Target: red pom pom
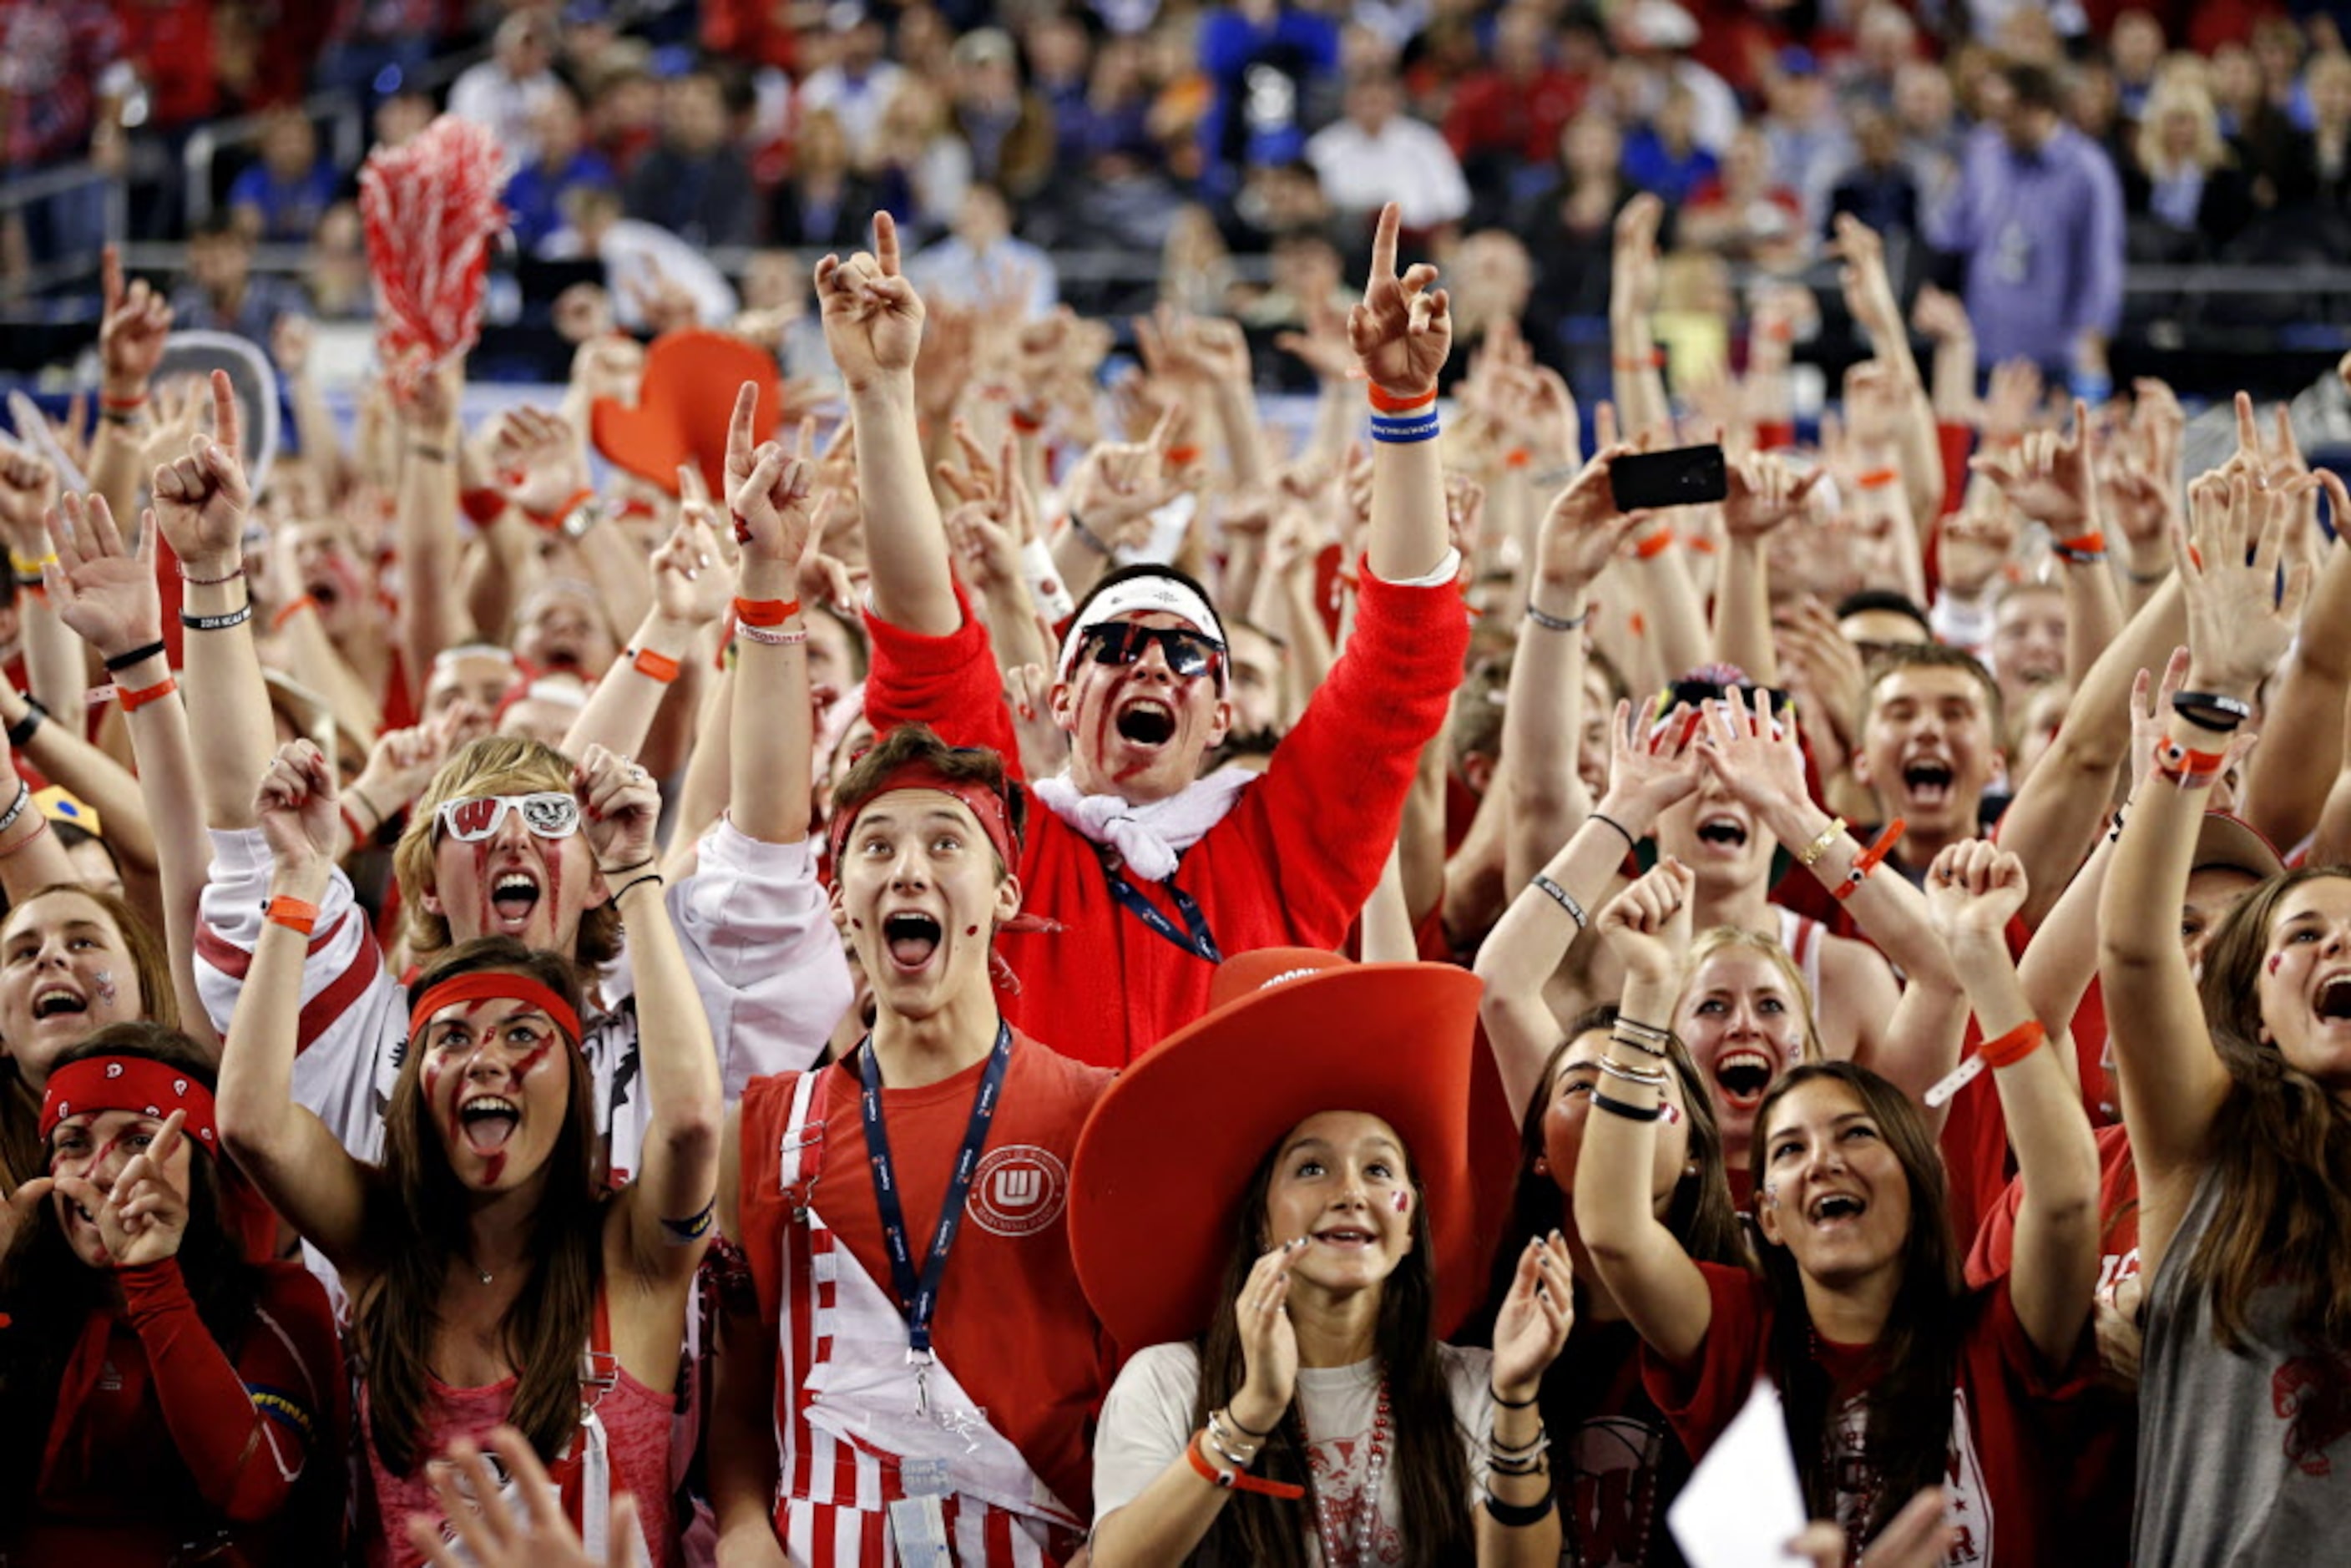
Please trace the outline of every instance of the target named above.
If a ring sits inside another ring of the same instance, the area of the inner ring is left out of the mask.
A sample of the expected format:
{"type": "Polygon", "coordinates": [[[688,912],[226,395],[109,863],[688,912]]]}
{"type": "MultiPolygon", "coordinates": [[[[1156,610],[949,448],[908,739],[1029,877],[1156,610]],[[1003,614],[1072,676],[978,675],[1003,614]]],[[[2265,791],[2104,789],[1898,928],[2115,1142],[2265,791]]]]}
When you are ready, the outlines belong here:
{"type": "Polygon", "coordinates": [[[360,175],[360,202],[371,273],[378,289],[378,350],[396,395],[405,400],[422,376],[472,346],[478,337],[490,243],[507,229],[507,215],[498,197],[508,174],[506,153],[485,126],[443,115],[405,145],[371,152],[360,175]]]}

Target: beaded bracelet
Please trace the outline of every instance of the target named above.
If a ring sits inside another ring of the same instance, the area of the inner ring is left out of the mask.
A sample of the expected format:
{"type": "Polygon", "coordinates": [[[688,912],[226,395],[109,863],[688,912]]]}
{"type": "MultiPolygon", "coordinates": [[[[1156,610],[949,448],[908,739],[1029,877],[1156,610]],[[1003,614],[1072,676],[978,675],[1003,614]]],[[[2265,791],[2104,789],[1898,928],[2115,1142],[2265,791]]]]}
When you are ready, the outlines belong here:
{"type": "Polygon", "coordinates": [[[224,575],[216,578],[199,578],[190,575],[183,561],[179,564],[179,574],[183,581],[192,586],[217,586],[236,580],[246,575],[245,565],[241,559],[235,568],[224,575]]]}

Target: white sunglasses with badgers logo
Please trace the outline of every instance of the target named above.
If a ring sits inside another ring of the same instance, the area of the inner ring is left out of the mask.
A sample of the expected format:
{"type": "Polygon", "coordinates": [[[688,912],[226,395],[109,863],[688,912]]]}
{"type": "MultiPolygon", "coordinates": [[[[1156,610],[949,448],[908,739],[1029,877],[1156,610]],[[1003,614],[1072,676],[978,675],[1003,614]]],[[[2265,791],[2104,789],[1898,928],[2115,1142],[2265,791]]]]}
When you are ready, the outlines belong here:
{"type": "Polygon", "coordinates": [[[443,802],[437,812],[438,825],[453,838],[463,842],[475,842],[492,837],[502,826],[510,810],[520,810],[526,828],[536,837],[557,840],[573,835],[580,827],[578,800],[568,792],[546,791],[517,795],[486,795],[455,799],[443,802]]]}

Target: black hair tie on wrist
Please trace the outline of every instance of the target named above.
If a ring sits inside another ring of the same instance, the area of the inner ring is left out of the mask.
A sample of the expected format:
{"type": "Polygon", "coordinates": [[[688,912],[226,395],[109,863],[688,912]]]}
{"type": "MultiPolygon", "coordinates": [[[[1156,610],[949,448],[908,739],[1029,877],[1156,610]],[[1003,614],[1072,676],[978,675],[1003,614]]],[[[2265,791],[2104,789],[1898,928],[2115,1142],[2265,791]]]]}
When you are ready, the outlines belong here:
{"type": "Polygon", "coordinates": [[[159,639],[149,643],[109,657],[104,660],[104,667],[110,674],[121,672],[154,656],[163,654],[168,651],[165,643],[159,639]]]}
{"type": "Polygon", "coordinates": [[[48,709],[37,698],[28,698],[26,715],[6,727],[6,737],[11,748],[21,749],[26,746],[48,716],[48,709]]]}
{"type": "Polygon", "coordinates": [[[1524,1504],[1510,1504],[1489,1491],[1485,1503],[1486,1510],[1497,1523],[1508,1528],[1526,1528],[1540,1523],[1555,1511],[1555,1492],[1551,1487],[1547,1487],[1541,1498],[1534,1502],[1524,1504]]]}

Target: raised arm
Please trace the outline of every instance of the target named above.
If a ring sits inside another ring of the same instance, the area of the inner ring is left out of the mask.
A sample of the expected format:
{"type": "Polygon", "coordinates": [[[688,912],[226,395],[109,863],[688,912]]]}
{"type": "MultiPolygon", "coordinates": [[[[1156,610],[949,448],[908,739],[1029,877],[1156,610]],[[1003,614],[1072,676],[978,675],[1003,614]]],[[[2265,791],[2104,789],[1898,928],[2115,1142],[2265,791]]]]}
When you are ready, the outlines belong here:
{"type": "Polygon", "coordinates": [[[1620,513],[1614,505],[1608,477],[1608,462],[1632,449],[1620,444],[1599,453],[1552,501],[1537,531],[1526,615],[1512,663],[1503,721],[1499,788],[1508,790],[1510,814],[1505,872],[1515,887],[1557,852],[1591,805],[1575,764],[1583,717],[1584,628],[1592,614],[1593,588],[1631,531],[1646,520],[1646,513],[1620,513]]]}
{"type": "MultiPolygon", "coordinates": [[[[2210,1152],[2211,1127],[2229,1090],[2229,1077],[2215,1051],[2177,928],[2200,817],[2218,771],[2201,759],[2222,753],[2230,732],[2175,710],[2167,719],[2164,758],[2126,818],[2100,908],[2100,975],[2142,1189],[2140,1239],[2143,1272],[2155,1276],[2210,1152]]],[[[2252,475],[2241,471],[2225,480],[2208,475],[2193,487],[2191,536],[2175,535],[2176,575],[2186,606],[2190,662],[2188,690],[2248,705],[2286,649],[2312,583],[2306,565],[2289,572],[2282,603],[2273,590],[2293,498],[2255,490],[2252,475]]]]}
{"type": "Polygon", "coordinates": [[[410,589],[400,596],[395,625],[408,678],[419,686],[439,652],[464,641],[466,630],[462,596],[454,590],[457,580],[458,444],[463,438],[458,405],[464,384],[463,362],[452,362],[422,377],[412,398],[397,411],[405,435],[396,501],[397,536],[403,578],[410,589]]]}
{"type": "Polygon", "coordinates": [[[1514,1121],[1521,1116],[1539,1087],[1542,1066],[1561,1036],[1560,1025],[1544,998],[1544,987],[1603,901],[1630,846],[1627,841],[1647,836],[1657,814],[1698,788],[1699,754],[1687,744],[1688,709],[1678,706],[1667,716],[1654,750],[1644,714],[1620,701],[1611,727],[1613,765],[1604,798],[1518,892],[1479,952],[1475,971],[1485,983],[1480,1009],[1514,1121]]]}
{"type": "Polygon", "coordinates": [[[315,909],[326,892],[339,826],[333,774],[319,747],[305,739],[280,747],[266,767],[251,814],[268,840],[272,856],[270,915],[256,943],[223,1051],[217,1094],[218,1128],[225,1148],[274,1208],[347,1276],[367,1264],[369,1173],[315,1113],[293,1101],[292,1083],[301,1004],[302,972],[315,909]]]}
{"type": "MultiPolygon", "coordinates": [[[[1348,335],[1370,385],[1391,401],[1413,403],[1434,394],[1452,341],[1447,292],[1435,287],[1437,268],[1417,263],[1399,276],[1396,271],[1400,209],[1391,202],[1379,215],[1364,299],[1350,309],[1348,335]]],[[[1372,503],[1365,553],[1370,572],[1386,582],[1402,582],[1427,577],[1450,557],[1443,471],[1437,439],[1410,442],[1375,440],[1373,446],[1372,503]]]]}
{"type": "Polygon", "coordinates": [[[644,755],[656,718],[682,674],[697,659],[707,660],[711,644],[705,634],[726,608],[728,583],[716,537],[708,524],[684,508],[676,526],[647,561],[653,602],[603,679],[600,680],[564,738],[563,751],[578,758],[593,743],[629,756],[644,755]]]}
{"type": "Polygon", "coordinates": [[[830,254],[816,265],[814,278],[827,345],[844,380],[850,405],[861,500],[865,520],[873,612],[893,626],[925,636],[947,636],[961,625],[940,514],[925,468],[914,403],[914,369],[925,319],[923,300],[901,270],[898,235],[888,212],[874,215],[874,249],[841,260],[830,254]]]}
{"type": "Polygon", "coordinates": [[[1620,1013],[1589,1095],[1583,1142],[1575,1174],[1574,1214],[1579,1234],[1605,1285],[1650,1348],[1672,1366],[1687,1367],[1697,1355],[1711,1322],[1712,1301],[1703,1274],[1655,1210],[1652,1186],[1656,1130],[1670,1068],[1657,1041],[1673,1014],[1689,947],[1695,874],[1669,857],[1609,903],[1597,918],[1602,936],[1625,964],[1626,981],[1620,1013]]]}
{"type": "Polygon", "coordinates": [[[1635,442],[1653,435],[1661,445],[1672,440],[1671,419],[1651,319],[1656,305],[1659,286],[1656,236],[1665,208],[1656,195],[1645,193],[1631,199],[1618,214],[1614,225],[1609,312],[1614,371],[1614,402],[1623,417],[1625,434],[1635,442]]]}
{"type": "Polygon", "coordinates": [[[2008,952],[2005,931],[2026,894],[2020,858],[1984,841],[1965,841],[1941,851],[1928,874],[1928,898],[1935,927],[1950,948],[1980,1026],[2022,1187],[2011,1270],[2011,1296],[2020,1322],[2046,1364],[2062,1366],[2070,1360],[2091,1311],[2099,1267],[2099,1155],[2067,1061],[2073,1047],[2063,1029],[2051,1032],[2036,1016],[2008,952]]]}
{"type": "Polygon", "coordinates": [[[142,433],[153,377],[173,319],[168,301],[141,279],[125,285],[118,248],[110,244],[101,252],[102,314],[99,340],[101,371],[99,421],[93,441],[88,476],[92,489],[103,495],[121,517],[134,516],[143,476],[141,468],[145,449],[142,433]]]}
{"type": "Polygon", "coordinates": [[[1851,315],[1868,338],[1875,359],[1886,369],[1899,406],[1895,436],[1906,495],[1915,527],[1923,531],[1940,512],[1945,483],[1935,411],[1913,352],[1892,280],[1886,269],[1882,237],[1850,214],[1840,214],[1835,220],[1834,249],[1842,259],[1840,280],[1851,315]]]}
{"type": "Polygon", "coordinates": [[[599,870],[626,925],[649,1116],[638,1173],[622,1196],[619,1221],[626,1226],[628,1256],[639,1279],[648,1285],[681,1283],[692,1274],[705,1249],[713,1222],[723,1109],[716,1054],[708,1022],[666,908],[664,880],[655,870],[655,830],[660,812],[659,790],[643,768],[598,746],[590,746],[574,767],[571,789],[581,807],[581,824],[599,870]]]}
{"type": "Polygon", "coordinates": [[[812,709],[806,653],[806,626],[796,590],[802,560],[819,538],[810,493],[815,470],[806,453],[789,457],[778,444],[754,444],[757,389],[747,382],[739,392],[729,432],[726,482],[738,549],[736,596],[738,659],[729,708],[730,820],[747,836],[772,842],[797,842],[806,838],[809,825],[812,709]]]}
{"type": "Polygon", "coordinates": [[[1810,492],[1826,473],[1823,468],[1799,477],[1784,460],[1769,453],[1742,454],[1729,464],[1729,490],[1722,508],[1727,543],[1717,580],[1714,632],[1715,658],[1739,666],[1761,685],[1778,685],[1778,662],[1771,618],[1767,539],[1770,534],[1800,513],[1810,492]]]}
{"type": "MultiPolygon", "coordinates": [[[[2240,808],[2248,821],[2279,844],[2297,843],[2316,823],[2335,778],[2329,767],[2346,739],[2346,697],[2351,697],[2351,548],[2337,540],[2324,557],[2304,624],[2314,631],[2300,638],[2264,702],[2263,727],[2277,737],[2293,737],[2295,744],[2260,754],[2252,768],[2240,808]]],[[[2319,475],[2330,499],[2336,529],[2351,528],[2351,499],[2332,470],[2319,475]]]]}
{"type": "MultiPolygon", "coordinates": [[[[160,597],[154,573],[158,528],[150,511],[135,552],[126,548],[104,497],[93,495],[87,504],[69,497],[51,529],[57,560],[48,570],[49,591],[62,620],[99,653],[119,690],[136,693],[165,688],[160,699],[134,701],[124,712],[139,777],[120,779],[140,801],[160,884],[160,928],[165,938],[182,1030],[210,1051],[220,1045],[195,990],[193,957],[199,899],[207,873],[208,845],[199,803],[187,709],[169,689],[172,680],[162,637],[160,597]]],[[[64,725],[41,723],[27,748],[47,773],[71,774],[55,768],[64,752],[89,752],[93,772],[99,764],[120,773],[120,767],[64,725]]],[[[102,798],[96,800],[110,841],[117,807],[102,798]]]]}
{"type": "Polygon", "coordinates": [[[249,829],[256,824],[254,788],[276,751],[275,721],[253,638],[241,541],[251,496],[238,453],[238,408],[225,372],[214,371],[211,382],[216,437],[192,437],[189,453],[154,470],[153,512],[164,538],[177,555],[183,580],[183,678],[197,758],[197,784],[206,826],[216,831],[249,829]]]}
{"type": "Polygon", "coordinates": [[[1929,925],[1924,899],[1904,876],[1876,872],[1876,856],[1805,792],[1802,758],[1792,724],[1768,722],[1760,702],[1750,708],[1742,697],[1711,706],[1706,764],[1724,788],[1756,811],[1761,823],[1836,899],[1847,904],[1856,925],[1907,980],[1896,996],[1881,967],[1862,972],[1870,977],[1839,997],[1816,998],[1816,1006],[1834,1002],[1855,1012],[1859,1021],[1855,1059],[1917,1097],[1954,1066],[1969,1011],[1949,953],[1929,925]],[[1854,994],[1866,984],[1875,993],[1854,994]]]}

